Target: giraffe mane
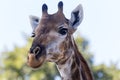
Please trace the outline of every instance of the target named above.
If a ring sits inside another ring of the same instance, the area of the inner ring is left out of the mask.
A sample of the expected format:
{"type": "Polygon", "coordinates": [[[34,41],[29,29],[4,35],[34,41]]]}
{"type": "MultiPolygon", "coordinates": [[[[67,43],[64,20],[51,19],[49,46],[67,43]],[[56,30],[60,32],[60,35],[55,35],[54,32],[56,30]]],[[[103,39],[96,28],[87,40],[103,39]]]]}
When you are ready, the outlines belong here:
{"type": "MultiPolygon", "coordinates": [[[[78,49],[77,45],[75,44],[74,44],[75,54],[77,64],[80,68],[81,74],[84,80],[94,80],[90,69],[88,64],[84,57],[83,57],[81,53],[78,49]]],[[[73,42],[75,43],[75,41],[73,42]]]]}

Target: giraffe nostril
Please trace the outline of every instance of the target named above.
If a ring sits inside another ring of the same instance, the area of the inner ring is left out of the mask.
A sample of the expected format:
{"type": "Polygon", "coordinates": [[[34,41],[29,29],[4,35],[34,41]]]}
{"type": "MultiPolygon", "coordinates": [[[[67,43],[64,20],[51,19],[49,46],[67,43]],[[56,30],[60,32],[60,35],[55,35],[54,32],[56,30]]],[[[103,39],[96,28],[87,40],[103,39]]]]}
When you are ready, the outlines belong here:
{"type": "Polygon", "coordinates": [[[36,47],[33,51],[33,52],[35,55],[39,54],[41,50],[40,47],[36,47]]]}

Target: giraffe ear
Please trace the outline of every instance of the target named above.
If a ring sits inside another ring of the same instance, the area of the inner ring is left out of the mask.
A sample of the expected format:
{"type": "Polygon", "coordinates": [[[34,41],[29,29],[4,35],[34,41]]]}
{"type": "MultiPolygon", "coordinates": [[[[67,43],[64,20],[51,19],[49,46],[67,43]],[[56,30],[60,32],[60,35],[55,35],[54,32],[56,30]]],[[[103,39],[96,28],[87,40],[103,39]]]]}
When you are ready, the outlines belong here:
{"type": "Polygon", "coordinates": [[[72,26],[74,30],[76,30],[78,26],[79,26],[83,19],[83,9],[81,4],[79,5],[72,11],[71,16],[70,22],[70,26],[72,26]]]}
{"type": "Polygon", "coordinates": [[[31,25],[33,30],[33,32],[38,25],[40,20],[38,17],[30,15],[30,17],[29,15],[31,25]]]}

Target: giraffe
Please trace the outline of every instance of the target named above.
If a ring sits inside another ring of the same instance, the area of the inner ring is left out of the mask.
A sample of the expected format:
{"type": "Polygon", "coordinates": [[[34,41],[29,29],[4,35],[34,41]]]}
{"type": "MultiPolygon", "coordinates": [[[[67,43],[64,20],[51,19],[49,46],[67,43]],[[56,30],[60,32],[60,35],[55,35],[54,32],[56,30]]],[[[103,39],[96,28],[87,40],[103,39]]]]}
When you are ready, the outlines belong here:
{"type": "Polygon", "coordinates": [[[34,16],[30,16],[30,21],[33,29],[32,36],[34,38],[30,49],[28,55],[27,62],[28,66],[29,66],[36,69],[37,68],[39,68],[45,62],[54,62],[56,65],[61,76],[62,80],[93,80],[93,77],[90,69],[86,61],[82,55],[78,50],[77,46],[73,37],[73,33],[76,31],[78,26],[79,26],[83,19],[83,9],[81,4],[76,7],[71,13],[71,19],[67,19],[64,14],[63,11],[63,3],[61,0],[58,4],[58,10],[56,13],[52,14],[48,14],[48,8],[46,4],[43,4],[42,7],[42,16],[40,20],[39,17],[34,16]]]}

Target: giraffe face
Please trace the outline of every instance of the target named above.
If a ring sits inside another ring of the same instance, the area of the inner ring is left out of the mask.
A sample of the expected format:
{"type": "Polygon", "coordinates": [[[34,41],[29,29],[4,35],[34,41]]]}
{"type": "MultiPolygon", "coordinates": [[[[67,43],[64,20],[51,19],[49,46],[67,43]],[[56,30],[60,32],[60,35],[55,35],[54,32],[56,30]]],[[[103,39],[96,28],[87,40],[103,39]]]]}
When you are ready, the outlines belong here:
{"type": "Polygon", "coordinates": [[[47,12],[47,5],[44,4],[42,7],[42,16],[40,20],[38,17],[33,16],[29,17],[31,18],[31,23],[33,27],[33,35],[32,35],[34,38],[33,42],[28,54],[28,59],[27,64],[33,68],[37,68],[41,66],[45,61],[57,62],[65,56],[65,52],[68,47],[68,42],[70,38],[70,37],[72,34],[76,29],[76,25],[80,24],[80,21],[82,18],[82,16],[80,20],[79,14],[80,12],[80,10],[79,9],[74,11],[71,15],[73,18],[69,19],[71,20],[66,19],[63,13],[62,14],[63,7],[63,3],[61,2],[59,2],[58,7],[58,12],[54,14],[50,15],[47,12]]]}

